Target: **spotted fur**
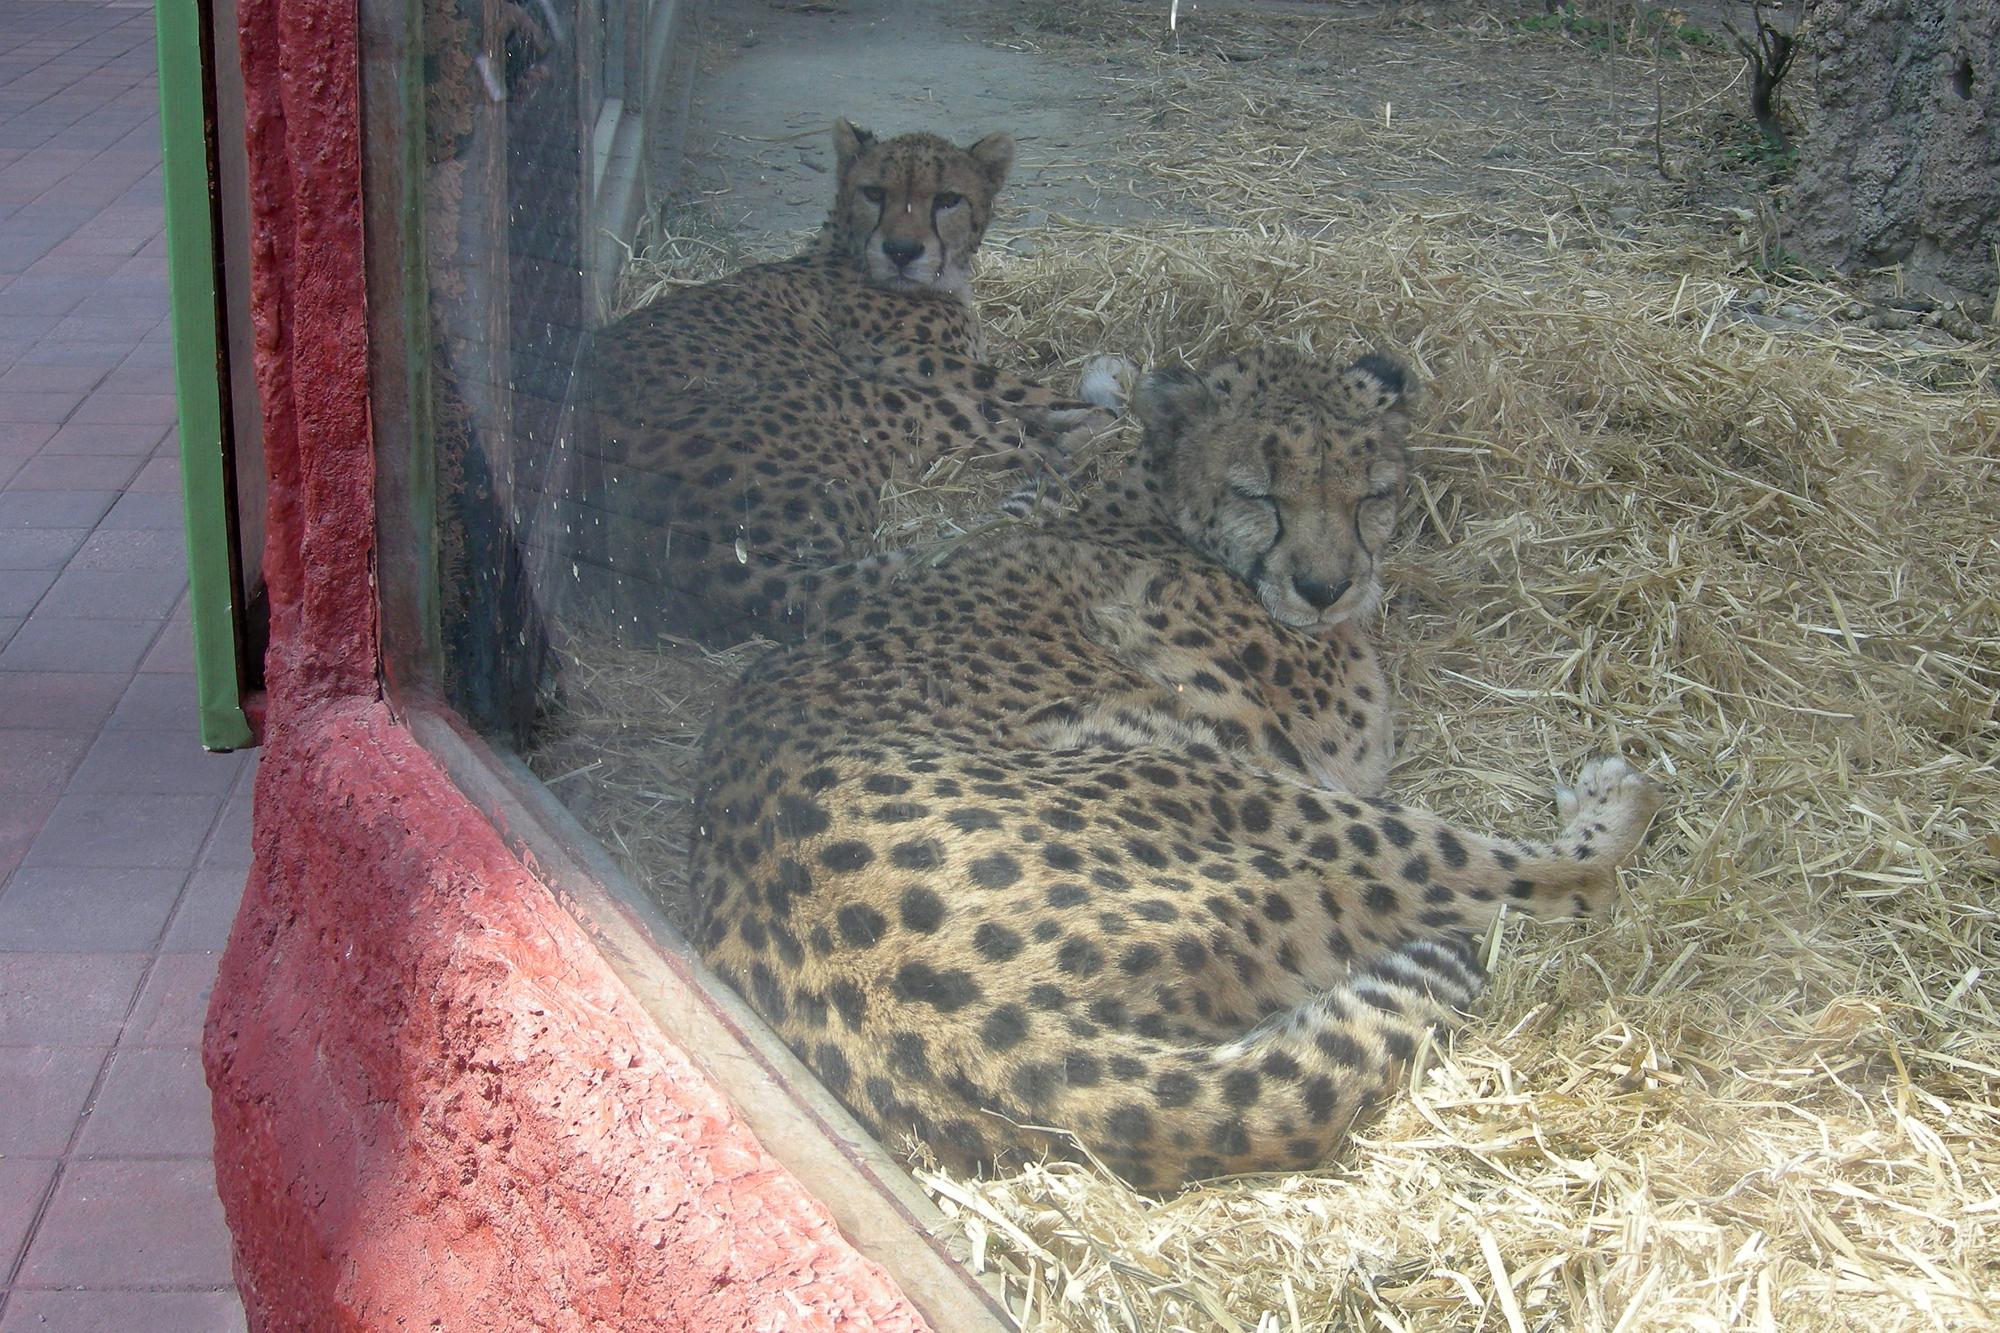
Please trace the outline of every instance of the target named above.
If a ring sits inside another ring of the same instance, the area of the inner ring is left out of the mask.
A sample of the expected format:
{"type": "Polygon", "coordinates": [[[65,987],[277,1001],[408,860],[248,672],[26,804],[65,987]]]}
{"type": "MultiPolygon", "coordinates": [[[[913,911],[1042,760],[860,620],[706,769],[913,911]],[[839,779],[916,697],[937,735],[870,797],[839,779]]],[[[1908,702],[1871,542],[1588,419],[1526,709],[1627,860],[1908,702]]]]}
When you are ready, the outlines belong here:
{"type": "Polygon", "coordinates": [[[866,1125],[892,1142],[911,1134],[961,1172],[1086,1150],[1140,1187],[1159,1191],[1199,1177],[1324,1163],[1362,1112],[1392,1090],[1426,1029],[1451,1023],[1484,981],[1471,939],[1506,904],[1562,915],[1601,905],[1653,812],[1653,790],[1619,759],[1586,765],[1563,829],[1550,843],[1492,837],[1380,798],[1391,742],[1382,669],[1363,627],[1405,471],[1402,370],[1380,357],[1337,368],[1269,349],[1190,375],[1151,375],[1136,395],[1147,438],[1130,473],[1078,513],[972,541],[944,564],[886,557],[829,581],[809,639],[761,660],[725,701],[710,729],[692,878],[705,903],[702,951],[866,1125]]]}
{"type": "Polygon", "coordinates": [[[861,556],[879,525],[881,488],[898,462],[917,471],[948,454],[1037,468],[1058,465],[1072,433],[1101,430],[1115,415],[987,365],[968,291],[968,274],[1014,152],[1009,135],[993,134],[963,150],[927,133],[881,140],[842,121],[835,128],[838,186],[828,220],[807,253],[667,295],[604,329],[593,342],[586,434],[576,451],[594,470],[582,514],[569,534],[578,560],[604,568],[648,593],[626,603],[640,623],[622,626],[733,642],[756,632],[783,638],[795,632],[802,605],[795,575],[861,556]]]}

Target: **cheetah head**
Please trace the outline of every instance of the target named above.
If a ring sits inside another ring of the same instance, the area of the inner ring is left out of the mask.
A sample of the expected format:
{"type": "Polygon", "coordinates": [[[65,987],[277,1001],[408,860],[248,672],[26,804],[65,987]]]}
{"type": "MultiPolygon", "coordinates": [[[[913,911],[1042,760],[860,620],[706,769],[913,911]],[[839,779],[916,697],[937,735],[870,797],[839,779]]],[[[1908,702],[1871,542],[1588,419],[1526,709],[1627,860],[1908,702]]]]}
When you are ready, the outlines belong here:
{"type": "Polygon", "coordinates": [[[1319,631],[1370,612],[1379,600],[1378,564],[1392,534],[1406,475],[1405,369],[1389,358],[1371,354],[1341,368],[1287,349],[1270,347],[1218,362],[1202,372],[1166,370],[1149,373],[1136,390],[1134,404],[1165,505],[1186,541],[1249,583],[1272,618],[1300,630],[1319,631]]]}
{"type": "Polygon", "coordinates": [[[997,194],[1013,161],[1014,145],[1011,135],[996,132],[963,149],[936,136],[918,133],[882,140],[842,119],[833,127],[838,169],[837,197],[827,225],[833,244],[877,284],[898,288],[935,288],[968,299],[971,260],[983,238],[997,194]]]}

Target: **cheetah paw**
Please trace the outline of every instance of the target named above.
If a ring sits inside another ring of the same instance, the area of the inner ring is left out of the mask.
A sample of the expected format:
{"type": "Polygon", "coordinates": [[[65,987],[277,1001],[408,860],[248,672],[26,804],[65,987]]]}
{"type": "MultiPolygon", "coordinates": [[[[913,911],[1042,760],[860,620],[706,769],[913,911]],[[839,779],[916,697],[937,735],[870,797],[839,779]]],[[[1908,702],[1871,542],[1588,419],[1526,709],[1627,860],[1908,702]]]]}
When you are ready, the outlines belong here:
{"type": "Polygon", "coordinates": [[[1584,764],[1573,787],[1556,787],[1558,811],[1564,822],[1564,838],[1592,848],[1596,854],[1620,860],[1636,847],[1663,798],[1660,787],[1622,758],[1615,755],[1594,757],[1584,764]]]}
{"type": "Polygon", "coordinates": [[[1126,357],[1115,354],[1099,354],[1086,362],[1079,377],[1077,395],[1086,401],[1119,414],[1124,414],[1139,373],[1136,365],[1126,357]]]}

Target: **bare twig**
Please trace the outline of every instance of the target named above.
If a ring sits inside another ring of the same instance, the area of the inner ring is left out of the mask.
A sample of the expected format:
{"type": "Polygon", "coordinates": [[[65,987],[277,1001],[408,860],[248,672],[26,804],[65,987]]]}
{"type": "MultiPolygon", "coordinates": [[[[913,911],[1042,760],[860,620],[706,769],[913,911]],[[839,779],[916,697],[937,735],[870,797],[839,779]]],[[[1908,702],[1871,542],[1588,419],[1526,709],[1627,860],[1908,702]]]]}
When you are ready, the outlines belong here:
{"type": "Polygon", "coordinates": [[[1767,20],[1761,0],[1752,0],[1755,25],[1754,39],[1747,37],[1726,17],[1723,24],[1749,63],[1752,78],[1751,111],[1760,131],[1768,143],[1781,150],[1789,146],[1781,125],[1777,108],[1777,91],[1795,55],[1795,38],[1793,32],[1779,28],[1767,20]]]}

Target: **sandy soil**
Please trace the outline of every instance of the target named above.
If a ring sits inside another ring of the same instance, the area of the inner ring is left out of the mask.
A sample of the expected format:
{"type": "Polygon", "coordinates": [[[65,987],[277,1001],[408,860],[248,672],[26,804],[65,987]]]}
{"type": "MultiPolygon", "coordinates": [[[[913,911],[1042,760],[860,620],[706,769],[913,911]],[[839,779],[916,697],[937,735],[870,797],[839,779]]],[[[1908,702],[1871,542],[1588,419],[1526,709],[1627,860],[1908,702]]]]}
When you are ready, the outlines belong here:
{"type": "Polygon", "coordinates": [[[1043,52],[993,42],[977,7],[901,0],[850,0],[840,4],[718,0],[705,27],[706,57],[691,116],[684,198],[702,200],[748,243],[818,226],[831,194],[829,125],[837,114],[884,135],[927,129],[965,144],[1001,128],[1013,133],[1019,150],[991,243],[1006,245],[1014,229],[1045,225],[1051,216],[1127,223],[1162,215],[1164,206],[1139,195],[1134,179],[1110,166],[1117,156],[1098,110],[1103,93],[1101,78],[1087,68],[1043,52]]]}
{"type": "Polygon", "coordinates": [[[1000,246],[1054,218],[1128,225],[1161,218],[1232,223],[1227,201],[1168,197],[1157,181],[1118,168],[1144,66],[1160,50],[1192,57],[1185,104],[1154,109],[1151,125],[1189,124],[1189,152],[1202,152],[1201,124],[1243,110],[1218,104],[1240,96],[1271,129],[1318,130],[1328,115],[1424,127],[1442,149],[1334,173],[1343,202],[1368,205],[1384,194],[1415,194],[1462,205],[1585,191],[1615,208],[1714,211],[1750,205],[1769,174],[1741,144],[1716,144],[1712,131],[1738,110],[1733,94],[1710,105],[1689,102],[1677,67],[1726,43],[1720,5],[1704,2],[1678,12],[1691,26],[1671,32],[1586,19],[1583,29],[1519,31],[1517,41],[1495,42],[1496,31],[1552,22],[1539,5],[1313,3],[1309,0],[1223,0],[1181,5],[1177,30],[1167,30],[1168,4],[1033,0],[974,6],[923,0],[717,0],[703,26],[704,51],[678,205],[699,204],[740,243],[760,254],[821,221],[830,189],[827,125],[838,114],[886,135],[924,128],[967,142],[1000,127],[1014,132],[1020,150],[991,242],[1000,246]],[[1658,44],[1665,67],[1649,78],[1632,61],[1658,44]]]}

